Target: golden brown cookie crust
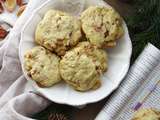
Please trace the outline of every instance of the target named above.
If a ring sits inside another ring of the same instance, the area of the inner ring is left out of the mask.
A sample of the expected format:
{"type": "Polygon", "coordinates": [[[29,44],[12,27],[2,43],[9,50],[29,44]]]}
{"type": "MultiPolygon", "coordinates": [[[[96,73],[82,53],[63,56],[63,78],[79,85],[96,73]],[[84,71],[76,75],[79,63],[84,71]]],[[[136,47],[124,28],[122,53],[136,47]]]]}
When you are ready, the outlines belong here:
{"type": "Polygon", "coordinates": [[[84,32],[87,38],[91,43],[103,48],[112,47],[116,46],[116,40],[122,37],[123,33],[124,33],[122,25],[122,19],[118,13],[112,8],[103,7],[97,6],[91,6],[82,13],[81,18],[83,32],[84,32]]]}
{"type": "Polygon", "coordinates": [[[56,55],[52,53],[46,49],[40,46],[37,46],[31,49],[32,50],[27,51],[24,57],[24,67],[27,72],[27,73],[33,80],[37,82],[40,87],[49,87],[60,81],[61,79],[59,71],[59,64],[60,58],[56,55]]]}
{"type": "Polygon", "coordinates": [[[61,56],[62,55],[64,55],[66,51],[76,45],[79,41],[81,37],[81,27],[80,20],[79,20],[73,16],[72,16],[67,13],[61,11],[53,10],[49,10],[45,15],[44,17],[37,26],[37,28],[35,34],[35,42],[54,52],[61,56]]]}
{"type": "Polygon", "coordinates": [[[96,48],[88,42],[83,42],[79,44],[75,48],[67,52],[60,62],[60,73],[62,78],[75,89],[81,91],[86,91],[90,89],[96,89],[100,87],[101,85],[100,77],[102,73],[106,71],[107,69],[107,56],[105,52],[96,48]]]}

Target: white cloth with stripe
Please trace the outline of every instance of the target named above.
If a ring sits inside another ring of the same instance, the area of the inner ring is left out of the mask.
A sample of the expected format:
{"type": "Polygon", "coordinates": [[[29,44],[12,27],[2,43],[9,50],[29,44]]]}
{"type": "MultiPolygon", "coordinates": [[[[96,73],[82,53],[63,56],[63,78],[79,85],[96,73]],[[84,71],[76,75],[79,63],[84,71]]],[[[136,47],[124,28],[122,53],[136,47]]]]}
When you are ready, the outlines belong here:
{"type": "Polygon", "coordinates": [[[50,102],[46,99],[33,93],[33,92],[26,91],[26,85],[27,81],[23,75],[22,73],[21,66],[18,55],[18,50],[20,38],[20,33],[25,23],[32,13],[35,8],[40,6],[43,3],[47,1],[45,0],[30,0],[28,5],[26,9],[20,18],[18,19],[10,33],[5,41],[7,41],[1,46],[0,47],[0,120],[33,120],[30,118],[26,116],[30,116],[35,113],[40,111],[46,107],[50,102]]]}

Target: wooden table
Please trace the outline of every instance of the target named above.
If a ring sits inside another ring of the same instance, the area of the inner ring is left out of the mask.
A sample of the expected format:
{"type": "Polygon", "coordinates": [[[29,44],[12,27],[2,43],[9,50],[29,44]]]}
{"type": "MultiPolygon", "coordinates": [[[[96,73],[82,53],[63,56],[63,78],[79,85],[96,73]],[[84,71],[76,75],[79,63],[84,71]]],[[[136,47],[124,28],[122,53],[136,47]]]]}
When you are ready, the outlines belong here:
{"type": "MultiPolygon", "coordinates": [[[[107,100],[107,98],[105,98],[105,99],[97,103],[91,104],[90,104],[86,106],[82,109],[74,108],[74,109],[73,112],[74,110],[73,116],[74,114],[74,120],[94,120],[94,119],[99,112],[102,108],[107,100]]],[[[118,0],[105,0],[105,1],[116,9],[122,16],[126,16],[126,15],[131,13],[131,6],[128,5],[128,4],[121,2],[118,0]]]]}

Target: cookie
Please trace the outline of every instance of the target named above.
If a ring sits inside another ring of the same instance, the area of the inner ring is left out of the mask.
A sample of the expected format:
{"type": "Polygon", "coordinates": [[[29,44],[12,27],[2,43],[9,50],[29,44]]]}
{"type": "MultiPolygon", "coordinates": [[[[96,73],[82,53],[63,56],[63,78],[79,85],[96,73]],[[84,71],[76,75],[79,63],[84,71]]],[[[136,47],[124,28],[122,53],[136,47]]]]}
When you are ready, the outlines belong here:
{"type": "Polygon", "coordinates": [[[55,52],[56,53],[60,56],[65,54],[66,51],[76,45],[79,41],[81,37],[81,27],[80,20],[79,20],[73,16],[72,16],[67,13],[61,11],[53,10],[49,10],[45,15],[44,17],[37,26],[35,34],[35,40],[39,45],[43,46],[51,51],[55,52]]]}
{"type": "Polygon", "coordinates": [[[28,75],[35,81],[36,81],[39,86],[44,87],[49,87],[53,85],[61,80],[59,69],[59,64],[60,58],[56,55],[52,53],[46,49],[40,46],[37,46],[26,52],[24,58],[24,67],[27,72],[28,75]]]}
{"type": "Polygon", "coordinates": [[[103,7],[97,6],[92,6],[90,7],[84,11],[81,15],[82,29],[85,34],[87,39],[93,44],[98,45],[96,46],[105,48],[109,47],[113,47],[116,46],[116,40],[120,39],[123,36],[124,32],[122,24],[122,19],[118,13],[112,8],[103,7]]]}
{"type": "Polygon", "coordinates": [[[108,67],[107,62],[108,64],[108,58],[107,54],[104,50],[97,48],[97,46],[90,44],[92,43],[86,42],[81,42],[76,46],[79,47],[80,47],[82,51],[90,57],[95,63],[97,67],[97,70],[99,70],[103,72],[107,71],[108,67]]]}
{"type": "Polygon", "coordinates": [[[88,42],[81,42],[73,49],[69,51],[65,54],[60,62],[60,72],[61,76],[63,79],[65,81],[70,85],[76,90],[81,91],[86,91],[90,89],[96,89],[100,87],[101,86],[101,82],[100,78],[103,72],[105,72],[107,69],[107,55],[105,51],[99,49],[95,46],[92,45],[88,42]]]}
{"type": "Polygon", "coordinates": [[[149,109],[141,109],[137,111],[132,119],[133,120],[160,120],[160,111],[159,111],[155,109],[151,108],[149,109]]]}

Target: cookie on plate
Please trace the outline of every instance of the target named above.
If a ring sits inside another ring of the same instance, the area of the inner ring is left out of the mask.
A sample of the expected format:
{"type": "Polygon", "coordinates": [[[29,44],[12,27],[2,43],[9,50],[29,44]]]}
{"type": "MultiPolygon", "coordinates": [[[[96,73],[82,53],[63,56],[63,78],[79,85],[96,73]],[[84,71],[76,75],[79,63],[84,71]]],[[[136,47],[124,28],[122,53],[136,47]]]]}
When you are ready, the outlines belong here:
{"type": "Polygon", "coordinates": [[[108,67],[107,62],[108,64],[108,60],[107,53],[103,50],[98,48],[97,46],[93,45],[89,42],[81,42],[76,46],[79,47],[80,47],[84,53],[88,55],[95,63],[97,67],[97,70],[99,70],[103,72],[104,72],[106,71],[108,67]]]}
{"type": "Polygon", "coordinates": [[[113,47],[116,46],[116,40],[120,39],[123,35],[124,32],[122,24],[122,19],[118,13],[112,8],[103,7],[99,6],[92,6],[90,7],[84,11],[81,15],[82,29],[85,34],[87,39],[93,44],[98,45],[96,46],[105,48],[109,47],[113,47]]]}
{"type": "Polygon", "coordinates": [[[141,109],[137,111],[132,119],[133,120],[160,120],[160,111],[157,110],[152,108],[148,108],[150,109],[141,109]]]}
{"type": "Polygon", "coordinates": [[[61,79],[59,71],[59,64],[60,58],[56,55],[52,53],[46,49],[40,46],[38,46],[31,49],[32,50],[27,51],[24,57],[24,67],[27,72],[28,75],[35,81],[36,81],[39,86],[44,87],[49,87],[60,81],[61,79]]]}
{"type": "Polygon", "coordinates": [[[107,70],[107,55],[105,51],[97,48],[97,47],[92,45],[88,42],[81,42],[73,49],[69,51],[67,51],[65,55],[60,62],[60,73],[62,78],[76,90],[81,91],[86,91],[90,89],[95,89],[100,87],[101,86],[101,82],[100,78],[101,74],[107,70]]]}
{"type": "Polygon", "coordinates": [[[44,17],[37,26],[35,34],[35,42],[43,46],[51,51],[55,52],[60,56],[65,54],[66,50],[68,50],[68,48],[70,48],[76,45],[79,41],[81,37],[81,27],[80,20],[79,20],[75,17],[70,15],[67,13],[61,11],[53,10],[49,10],[45,15],[44,17]]]}

